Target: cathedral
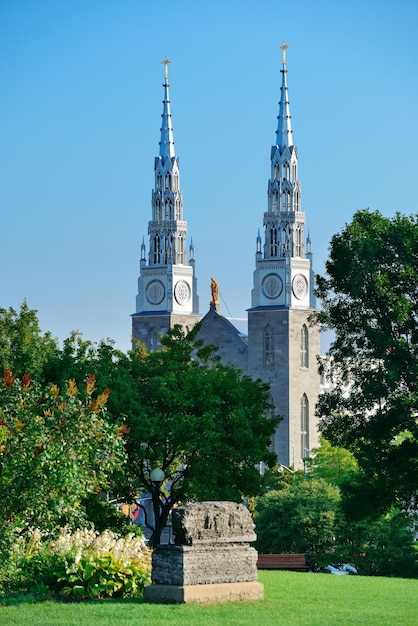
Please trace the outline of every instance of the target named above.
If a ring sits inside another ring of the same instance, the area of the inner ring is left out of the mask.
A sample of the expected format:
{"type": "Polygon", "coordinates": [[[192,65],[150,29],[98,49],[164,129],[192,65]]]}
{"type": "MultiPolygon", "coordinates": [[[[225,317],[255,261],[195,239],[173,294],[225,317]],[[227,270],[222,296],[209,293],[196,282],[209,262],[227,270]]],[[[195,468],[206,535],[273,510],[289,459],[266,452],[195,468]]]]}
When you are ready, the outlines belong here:
{"type": "Polygon", "coordinates": [[[246,374],[269,384],[274,412],[284,417],[276,432],[272,447],[283,465],[301,468],[311,449],[318,446],[318,438],[315,407],[320,388],[317,360],[319,353],[319,329],[308,322],[315,308],[313,260],[310,236],[305,237],[305,215],[301,207],[301,189],[298,173],[298,154],[293,139],[287,81],[286,41],[282,46],[281,85],[276,139],[270,153],[271,171],[267,191],[267,204],[263,219],[263,237],[257,233],[251,307],[248,311],[248,334],[245,338],[220,311],[217,282],[212,278],[210,309],[203,316],[199,311],[194,249],[192,241],[187,251],[187,223],[184,219],[179,160],[175,153],[169,93],[168,69],[169,59],[164,60],[164,94],[159,154],[154,161],[154,188],[152,192],[151,219],[148,224],[149,246],[147,255],[144,239],[141,248],[136,311],[132,316],[132,336],[145,344],[148,350],[160,349],[159,336],[178,323],[188,331],[198,322],[202,323],[198,338],[217,347],[222,361],[237,366],[246,374]]]}

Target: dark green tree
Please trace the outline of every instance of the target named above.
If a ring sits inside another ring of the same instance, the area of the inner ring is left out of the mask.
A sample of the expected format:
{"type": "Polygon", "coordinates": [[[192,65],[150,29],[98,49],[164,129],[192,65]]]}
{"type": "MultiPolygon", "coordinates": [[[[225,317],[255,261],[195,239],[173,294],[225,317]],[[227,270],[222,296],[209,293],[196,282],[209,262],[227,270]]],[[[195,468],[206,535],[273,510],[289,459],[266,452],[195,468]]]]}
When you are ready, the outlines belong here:
{"type": "Polygon", "coordinates": [[[150,479],[150,471],[157,467],[163,470],[166,478],[161,491],[161,528],[173,505],[180,502],[218,499],[240,501],[244,495],[250,496],[262,492],[262,480],[258,468],[260,460],[272,466],[277,456],[269,450],[270,439],[280,419],[264,417],[270,405],[268,387],[259,381],[255,382],[235,368],[221,364],[211,347],[204,347],[195,340],[196,329],[186,337],[178,326],[162,338],[162,350],[148,354],[140,349],[132,358],[132,370],[135,376],[135,408],[131,405],[128,420],[130,430],[127,443],[130,470],[133,478],[142,489],[152,492],[155,487],[150,479]]]}
{"type": "Polygon", "coordinates": [[[322,325],[335,331],[335,337],[328,354],[327,366],[332,369],[335,386],[331,392],[321,395],[317,409],[322,433],[331,444],[344,447],[353,452],[359,465],[359,472],[343,489],[346,511],[359,518],[386,512],[391,506],[416,507],[418,488],[418,223],[416,215],[408,217],[397,213],[393,219],[385,218],[378,212],[364,210],[356,213],[351,223],[332,238],[325,277],[317,277],[317,294],[322,302],[322,311],[316,316],[322,325]]]}

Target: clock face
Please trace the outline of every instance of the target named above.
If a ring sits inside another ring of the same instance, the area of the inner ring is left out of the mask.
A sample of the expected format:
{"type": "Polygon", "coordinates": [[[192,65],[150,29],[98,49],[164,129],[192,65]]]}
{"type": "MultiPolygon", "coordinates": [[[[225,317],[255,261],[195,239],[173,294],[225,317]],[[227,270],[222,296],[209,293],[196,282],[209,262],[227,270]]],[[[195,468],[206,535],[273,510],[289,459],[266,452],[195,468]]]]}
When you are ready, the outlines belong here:
{"type": "Polygon", "coordinates": [[[163,300],[165,295],[165,290],[164,286],[162,282],[158,280],[152,280],[148,285],[146,289],[146,296],[148,301],[152,304],[156,305],[160,304],[163,300]]]}
{"type": "Polygon", "coordinates": [[[190,287],[188,283],[180,279],[175,285],[174,294],[176,300],[179,305],[183,305],[187,303],[190,299],[191,293],[190,287]]]}
{"type": "Polygon", "coordinates": [[[294,296],[299,300],[303,299],[306,295],[308,291],[308,283],[306,277],[301,274],[298,274],[294,276],[292,284],[292,288],[294,296]]]}
{"type": "Polygon", "coordinates": [[[275,299],[279,297],[282,292],[283,288],[283,284],[282,280],[279,275],[274,273],[270,273],[263,278],[262,285],[262,291],[265,297],[271,299],[275,299]]]}

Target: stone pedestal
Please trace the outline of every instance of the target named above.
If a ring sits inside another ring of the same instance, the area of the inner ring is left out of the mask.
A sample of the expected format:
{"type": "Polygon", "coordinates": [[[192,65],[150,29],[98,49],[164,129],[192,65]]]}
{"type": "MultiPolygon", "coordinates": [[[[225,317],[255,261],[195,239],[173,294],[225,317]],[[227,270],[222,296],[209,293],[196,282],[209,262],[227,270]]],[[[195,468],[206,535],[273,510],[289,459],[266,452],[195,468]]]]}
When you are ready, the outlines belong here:
{"type": "Polygon", "coordinates": [[[263,585],[257,582],[257,551],[248,544],[255,539],[254,526],[250,513],[243,505],[229,502],[204,502],[177,508],[173,512],[173,529],[176,540],[175,545],[159,545],[154,551],[152,559],[152,585],[144,589],[144,596],[146,600],[154,602],[199,602],[203,603],[261,599],[264,593],[263,585]]]}

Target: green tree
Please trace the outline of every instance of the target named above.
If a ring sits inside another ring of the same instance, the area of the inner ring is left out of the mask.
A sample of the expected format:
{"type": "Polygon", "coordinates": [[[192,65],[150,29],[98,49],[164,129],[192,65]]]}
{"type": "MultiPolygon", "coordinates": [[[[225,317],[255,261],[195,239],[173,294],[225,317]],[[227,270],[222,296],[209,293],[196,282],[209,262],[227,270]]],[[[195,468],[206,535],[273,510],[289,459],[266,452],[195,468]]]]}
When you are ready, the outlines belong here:
{"type": "Polygon", "coordinates": [[[211,347],[204,347],[195,340],[196,329],[186,337],[178,326],[162,338],[162,350],[146,354],[141,348],[132,358],[132,370],[136,379],[135,406],[129,414],[129,432],[127,446],[131,474],[142,488],[152,492],[154,487],[150,478],[151,469],[158,467],[164,471],[166,477],[161,494],[161,528],[165,523],[169,512],[176,502],[217,499],[238,501],[245,495],[250,496],[262,492],[262,481],[257,464],[262,461],[269,465],[275,464],[276,455],[268,450],[271,437],[280,420],[276,417],[265,418],[269,403],[268,387],[259,381],[255,382],[234,367],[222,365],[211,347]]]}
{"type": "Polygon", "coordinates": [[[418,488],[418,282],[418,219],[416,215],[408,217],[397,213],[393,219],[383,217],[379,212],[359,211],[341,233],[332,237],[329,260],[326,265],[327,277],[317,277],[317,294],[322,301],[322,309],[316,318],[326,327],[335,330],[335,337],[328,354],[328,364],[332,368],[335,386],[332,391],[321,396],[317,408],[322,434],[334,445],[343,447],[353,452],[359,464],[359,472],[344,488],[346,510],[355,518],[386,512],[392,505],[416,507],[418,488]]]}
{"type": "Polygon", "coordinates": [[[18,313],[12,307],[8,309],[0,308],[0,364],[1,372],[6,369],[11,369],[17,377],[22,377],[25,373],[39,380],[42,374],[44,366],[52,357],[58,346],[57,340],[53,339],[50,333],[42,334],[37,316],[37,310],[30,310],[25,300],[18,313]]]}
{"type": "Polygon", "coordinates": [[[55,384],[44,388],[36,384],[28,375],[24,375],[22,381],[14,378],[10,370],[6,370],[0,386],[0,524],[3,529],[36,527],[48,531],[66,524],[77,526],[86,523],[86,512],[82,504],[88,494],[96,493],[108,488],[109,475],[124,462],[123,438],[123,427],[111,426],[106,417],[107,391],[97,395],[94,388],[94,377],[89,377],[83,391],[79,392],[74,382],[70,380],[61,392],[55,384]]]}
{"type": "Polygon", "coordinates": [[[309,469],[308,478],[323,479],[329,483],[334,485],[339,486],[351,480],[358,471],[358,465],[353,454],[344,448],[333,446],[323,437],[320,437],[320,447],[311,451],[312,457],[309,462],[309,469]]]}
{"type": "Polygon", "coordinates": [[[340,493],[338,488],[329,484],[324,480],[313,480],[298,480],[278,491],[271,491],[266,494],[255,499],[255,511],[254,515],[257,536],[256,547],[260,553],[307,553],[312,563],[323,566],[329,563],[329,552],[335,548],[335,530],[340,510],[340,493]]]}

